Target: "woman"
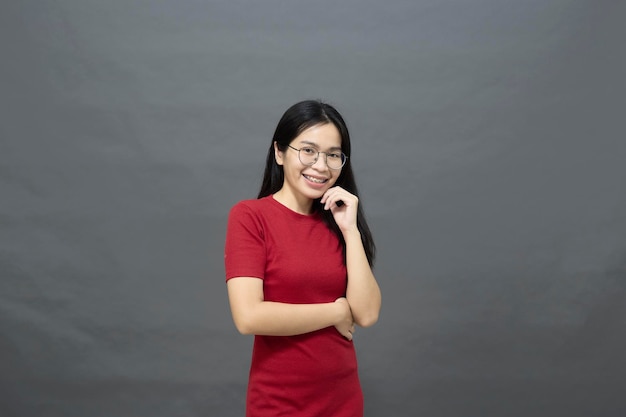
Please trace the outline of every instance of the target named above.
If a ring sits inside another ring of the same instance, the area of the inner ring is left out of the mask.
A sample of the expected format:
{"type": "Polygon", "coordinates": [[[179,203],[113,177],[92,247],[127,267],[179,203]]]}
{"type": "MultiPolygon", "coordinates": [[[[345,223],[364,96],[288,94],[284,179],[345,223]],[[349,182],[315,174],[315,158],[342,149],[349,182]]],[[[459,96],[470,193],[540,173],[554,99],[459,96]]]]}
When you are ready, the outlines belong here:
{"type": "Polygon", "coordinates": [[[375,246],[360,205],[350,160],[350,138],[344,120],[334,107],[318,101],[302,101],[288,109],[279,122],[267,155],[265,172],[258,199],[241,201],[232,208],[229,216],[225,247],[225,266],[229,300],[235,325],[241,333],[255,335],[247,396],[247,417],[290,416],[359,417],[363,415],[363,398],[358,376],[356,357],[352,340],[355,326],[368,327],[377,321],[381,304],[381,293],[371,268],[374,258],[375,246]]]}

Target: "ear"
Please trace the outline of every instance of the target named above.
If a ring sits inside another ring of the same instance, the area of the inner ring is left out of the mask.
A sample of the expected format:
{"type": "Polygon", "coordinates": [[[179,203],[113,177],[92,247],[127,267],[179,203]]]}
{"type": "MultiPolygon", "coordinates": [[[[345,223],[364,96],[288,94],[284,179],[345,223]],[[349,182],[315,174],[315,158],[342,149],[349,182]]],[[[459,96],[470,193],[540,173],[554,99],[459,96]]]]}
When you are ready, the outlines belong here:
{"type": "Polygon", "coordinates": [[[275,159],[277,164],[282,166],[283,164],[283,152],[280,150],[276,141],[274,141],[274,147],[275,159]]]}

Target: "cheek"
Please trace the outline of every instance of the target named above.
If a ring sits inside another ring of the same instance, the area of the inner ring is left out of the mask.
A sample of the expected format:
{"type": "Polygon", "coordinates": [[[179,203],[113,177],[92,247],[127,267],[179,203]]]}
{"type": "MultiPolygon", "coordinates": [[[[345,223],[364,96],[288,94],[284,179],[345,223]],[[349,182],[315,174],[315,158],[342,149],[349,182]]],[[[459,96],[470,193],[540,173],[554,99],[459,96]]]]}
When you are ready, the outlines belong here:
{"type": "Polygon", "coordinates": [[[334,186],[336,183],[340,175],[340,173],[338,174],[337,175],[332,177],[329,182],[330,182],[330,186],[334,186]]]}
{"type": "Polygon", "coordinates": [[[297,161],[288,160],[284,159],[286,160],[283,160],[283,168],[288,171],[293,175],[299,175],[300,169],[301,171],[299,164],[298,166],[297,161]]]}

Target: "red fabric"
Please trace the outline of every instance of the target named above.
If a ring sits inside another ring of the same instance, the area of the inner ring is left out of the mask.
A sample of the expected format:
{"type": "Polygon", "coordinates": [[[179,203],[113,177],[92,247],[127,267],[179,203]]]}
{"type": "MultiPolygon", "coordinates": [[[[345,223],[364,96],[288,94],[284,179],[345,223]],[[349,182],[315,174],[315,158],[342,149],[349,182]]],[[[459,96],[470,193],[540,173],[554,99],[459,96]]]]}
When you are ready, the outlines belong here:
{"type": "MultiPolygon", "coordinates": [[[[315,303],[332,302],[346,293],[347,275],[340,242],[317,215],[305,216],[292,211],[269,196],[261,199],[241,201],[230,210],[225,247],[226,280],[235,277],[257,277],[263,279],[265,300],[288,303],[315,303]]],[[[247,395],[247,417],[294,417],[361,417],[363,413],[363,398],[358,376],[356,356],[353,343],[342,337],[333,327],[301,335],[285,337],[271,336],[255,336],[247,395]]]]}

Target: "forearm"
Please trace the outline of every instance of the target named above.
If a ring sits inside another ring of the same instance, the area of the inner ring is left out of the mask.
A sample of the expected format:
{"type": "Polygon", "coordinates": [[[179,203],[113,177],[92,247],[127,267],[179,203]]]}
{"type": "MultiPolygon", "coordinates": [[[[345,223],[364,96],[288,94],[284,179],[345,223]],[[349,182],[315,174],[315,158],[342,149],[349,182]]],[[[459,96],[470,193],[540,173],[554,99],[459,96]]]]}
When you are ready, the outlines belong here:
{"type": "Polygon", "coordinates": [[[344,232],[344,237],[346,244],[346,262],[348,274],[348,280],[346,296],[350,306],[355,323],[363,327],[369,327],[377,322],[381,306],[381,292],[367,259],[359,231],[355,227],[352,231],[344,232]]]}
{"type": "Polygon", "coordinates": [[[307,333],[335,325],[341,318],[341,309],[336,303],[304,304],[292,304],[264,301],[259,301],[235,317],[235,323],[239,331],[244,334],[249,334],[273,336],[289,336],[307,333]]]}

